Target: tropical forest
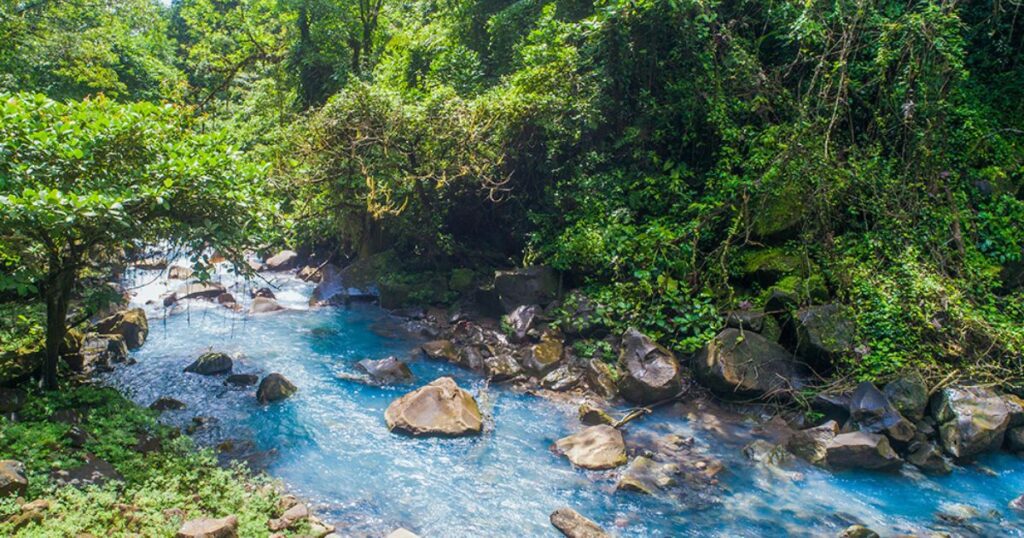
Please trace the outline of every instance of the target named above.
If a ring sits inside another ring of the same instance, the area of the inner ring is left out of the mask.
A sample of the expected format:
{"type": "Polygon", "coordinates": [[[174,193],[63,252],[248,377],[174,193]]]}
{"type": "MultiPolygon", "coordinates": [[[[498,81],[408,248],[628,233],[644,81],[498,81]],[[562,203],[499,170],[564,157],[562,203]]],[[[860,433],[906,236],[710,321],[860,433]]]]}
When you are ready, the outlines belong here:
{"type": "Polygon", "coordinates": [[[1024,537],[1024,0],[0,0],[0,536],[53,538],[816,537],[1024,537]]]}

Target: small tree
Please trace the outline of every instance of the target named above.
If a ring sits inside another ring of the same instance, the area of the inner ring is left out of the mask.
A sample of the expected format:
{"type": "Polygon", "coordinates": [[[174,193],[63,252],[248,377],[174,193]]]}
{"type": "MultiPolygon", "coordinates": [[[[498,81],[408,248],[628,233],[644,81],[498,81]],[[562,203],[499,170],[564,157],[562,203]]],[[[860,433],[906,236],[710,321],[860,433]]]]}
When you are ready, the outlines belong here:
{"type": "Polygon", "coordinates": [[[47,306],[45,387],[56,388],[59,351],[64,339],[69,302],[81,270],[95,252],[109,253],[159,240],[192,247],[212,246],[238,260],[259,220],[257,183],[253,180],[260,169],[243,161],[239,152],[226,145],[221,134],[198,134],[190,128],[188,117],[175,107],[147,103],[120,104],[101,97],[78,102],[59,103],[37,94],[0,94],[0,251],[15,254],[19,261],[15,273],[32,275],[47,306]]]}

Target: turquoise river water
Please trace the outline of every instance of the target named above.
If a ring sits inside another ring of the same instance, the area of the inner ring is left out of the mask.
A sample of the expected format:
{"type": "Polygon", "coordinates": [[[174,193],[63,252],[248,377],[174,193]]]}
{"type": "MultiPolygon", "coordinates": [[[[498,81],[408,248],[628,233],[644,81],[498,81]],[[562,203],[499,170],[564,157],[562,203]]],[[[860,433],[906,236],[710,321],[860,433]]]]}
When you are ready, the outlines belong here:
{"type": "MultiPolygon", "coordinates": [[[[802,464],[781,476],[743,457],[742,448],[761,431],[750,419],[724,423],[720,416],[682,405],[663,409],[626,427],[626,440],[671,433],[694,438],[697,448],[724,461],[721,494],[714,503],[681,503],[614,491],[617,471],[595,472],[576,469],[549,449],[555,440],[579,429],[574,402],[554,401],[500,386],[489,386],[477,374],[415,356],[416,341],[404,337],[388,314],[372,306],[308,309],[305,305],[313,286],[286,275],[265,275],[277,288],[278,299],[289,311],[251,317],[208,303],[194,302],[165,312],[157,298],[176,282],[164,282],[156,271],[133,274],[137,304],[149,303],[150,335],[145,346],[133,354],[138,364],[118,367],[103,380],[126,391],[143,406],[163,395],[183,400],[188,408],[164,414],[165,421],[187,427],[195,416],[212,417],[194,434],[200,443],[211,445],[234,438],[262,468],[305,499],[344,536],[382,536],[400,526],[426,537],[560,536],[547,521],[552,510],[569,505],[619,536],[831,536],[856,521],[887,535],[940,531],[963,536],[1024,536],[1024,519],[1007,509],[1007,502],[1024,492],[1024,458],[998,453],[945,477],[925,477],[909,470],[897,475],[850,472],[834,474],[802,464]],[[391,400],[442,375],[454,376],[460,385],[476,394],[487,417],[485,434],[476,439],[413,439],[388,433],[383,414],[391,400]],[[223,378],[183,374],[182,369],[207,349],[237,354],[235,373],[284,373],[300,390],[291,399],[267,407],[256,404],[253,388],[225,388],[223,378]],[[417,380],[408,386],[370,387],[343,378],[358,360],[391,355],[407,358],[417,380]]],[[[233,283],[236,297],[248,296],[244,283],[233,283]]]]}

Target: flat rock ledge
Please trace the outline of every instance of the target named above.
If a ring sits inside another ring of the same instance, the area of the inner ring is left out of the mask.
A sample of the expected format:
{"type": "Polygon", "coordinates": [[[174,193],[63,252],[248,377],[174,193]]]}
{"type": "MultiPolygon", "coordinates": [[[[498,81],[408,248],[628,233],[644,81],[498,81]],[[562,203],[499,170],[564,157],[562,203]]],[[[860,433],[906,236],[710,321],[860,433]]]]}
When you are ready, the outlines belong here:
{"type": "Polygon", "coordinates": [[[558,440],[555,445],[558,452],[566,456],[572,464],[582,468],[593,470],[601,470],[614,468],[625,464],[627,460],[624,440],[619,430],[606,424],[601,424],[586,428],[580,432],[558,440]]]}
{"type": "Polygon", "coordinates": [[[389,431],[415,436],[454,437],[480,434],[482,430],[482,416],[476,401],[470,393],[460,388],[451,377],[442,377],[425,386],[415,390],[392,402],[385,412],[385,420],[389,431]]]}

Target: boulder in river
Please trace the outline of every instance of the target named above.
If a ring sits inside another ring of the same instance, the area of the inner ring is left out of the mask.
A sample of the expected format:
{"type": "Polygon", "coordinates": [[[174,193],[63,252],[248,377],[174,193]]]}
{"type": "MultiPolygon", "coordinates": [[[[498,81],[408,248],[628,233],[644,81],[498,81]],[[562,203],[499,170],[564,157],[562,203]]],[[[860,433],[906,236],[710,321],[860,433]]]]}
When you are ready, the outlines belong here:
{"type": "Polygon", "coordinates": [[[201,355],[191,364],[184,369],[184,372],[202,375],[215,375],[228,373],[232,370],[233,364],[231,357],[224,353],[218,352],[208,352],[201,355]]]}
{"type": "Polygon", "coordinates": [[[944,475],[952,472],[952,465],[941,449],[933,443],[929,441],[912,444],[912,449],[907,455],[907,461],[917,467],[923,472],[929,474],[944,475]]]}
{"type": "Polygon", "coordinates": [[[97,334],[119,334],[129,350],[138,349],[144,344],[148,335],[148,323],[145,311],[141,308],[135,308],[116,313],[96,323],[94,329],[97,334]]]}
{"type": "Polygon", "coordinates": [[[1018,426],[1007,430],[1006,437],[1006,449],[1012,452],[1024,453],[1024,426],[1018,426]]]}
{"type": "Polygon", "coordinates": [[[878,533],[862,525],[851,525],[838,535],[838,538],[880,538],[878,533]]]}
{"type": "Polygon", "coordinates": [[[269,271],[285,271],[297,267],[299,255],[295,251],[287,250],[282,250],[273,256],[267,259],[264,265],[265,269],[269,271]]]}
{"type": "Polygon", "coordinates": [[[583,516],[571,508],[565,507],[554,511],[550,516],[550,521],[552,525],[568,538],[608,538],[610,535],[605,532],[601,527],[591,520],[583,516]]]}
{"type": "Polygon", "coordinates": [[[805,307],[797,310],[793,317],[796,333],[796,349],[798,354],[810,362],[818,371],[825,371],[831,368],[837,358],[853,352],[855,346],[856,324],[849,308],[836,304],[821,305],[805,307]]]}
{"type": "Polygon", "coordinates": [[[297,391],[297,387],[281,374],[277,373],[271,373],[264,378],[260,383],[257,390],[256,396],[259,403],[265,404],[282,400],[288,398],[297,391]]]}
{"type": "Polygon", "coordinates": [[[494,279],[494,288],[498,295],[501,305],[506,312],[511,312],[518,306],[528,304],[536,304],[545,306],[553,301],[557,297],[559,285],[558,275],[552,268],[541,266],[533,266],[504,271],[496,271],[494,279]]]}
{"type": "Polygon", "coordinates": [[[185,522],[175,535],[175,538],[237,538],[238,520],[236,516],[228,516],[220,519],[206,518],[195,519],[185,522]]]}
{"type": "Polygon", "coordinates": [[[451,377],[442,377],[393,401],[385,411],[385,420],[389,430],[414,436],[451,437],[480,434],[482,430],[482,416],[476,401],[470,393],[459,387],[451,377]]]}
{"type": "Polygon", "coordinates": [[[803,366],[787,350],[756,333],[727,328],[710,341],[697,355],[694,360],[695,373],[700,382],[722,396],[742,397],[788,395],[806,384],[806,376],[803,366]]]}
{"type": "Polygon", "coordinates": [[[186,405],[179,400],[169,397],[161,397],[150,404],[149,409],[160,412],[171,410],[178,410],[185,409],[186,405]]]}
{"type": "Polygon", "coordinates": [[[396,357],[391,356],[386,358],[378,360],[367,359],[359,361],[356,365],[356,368],[369,376],[374,382],[382,384],[390,384],[410,382],[413,378],[413,374],[407,365],[396,357]]]}
{"type": "Polygon", "coordinates": [[[22,495],[28,487],[28,482],[25,469],[24,464],[19,461],[13,460],[0,460],[0,498],[6,497],[10,495],[22,495]]]}
{"type": "Polygon", "coordinates": [[[1003,444],[1004,436],[1010,421],[1009,410],[1004,400],[990,390],[979,387],[945,387],[934,395],[930,403],[932,415],[939,425],[940,439],[946,452],[957,458],[969,458],[987,451],[996,450],[1003,444]]]}
{"type": "Polygon", "coordinates": [[[271,289],[267,287],[262,287],[251,292],[251,297],[254,298],[261,297],[271,299],[276,299],[275,295],[271,289]]]}
{"type": "Polygon", "coordinates": [[[672,352],[656,343],[637,329],[631,328],[625,331],[622,339],[619,364],[624,373],[618,383],[618,389],[624,398],[634,403],[645,404],[653,403],[673,397],[682,391],[681,368],[672,352]]]}
{"type": "Polygon", "coordinates": [[[276,312],[284,310],[286,309],[276,302],[276,300],[264,297],[257,297],[251,302],[249,313],[252,314],[260,314],[276,312]]]}
{"type": "Polygon", "coordinates": [[[541,386],[547,389],[559,392],[567,391],[578,386],[582,382],[583,376],[582,372],[574,366],[569,364],[562,364],[557,367],[546,374],[540,381],[541,386]]]}
{"type": "Polygon", "coordinates": [[[895,471],[901,467],[902,461],[892,448],[884,435],[861,432],[839,433],[827,443],[825,461],[830,468],[837,469],[861,469],[885,471],[895,471]]]}
{"type": "Polygon", "coordinates": [[[601,424],[589,427],[577,433],[558,440],[555,446],[558,452],[567,457],[573,465],[587,469],[596,470],[611,469],[625,464],[627,459],[624,441],[620,431],[612,426],[601,424]]]}
{"type": "Polygon", "coordinates": [[[205,283],[195,282],[188,282],[178,287],[173,293],[175,300],[178,301],[189,299],[205,299],[214,300],[226,291],[225,287],[220,284],[209,282],[205,283]]]}

